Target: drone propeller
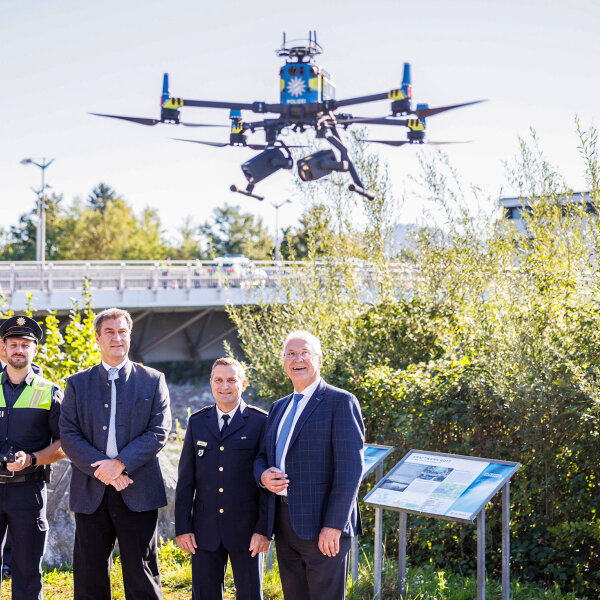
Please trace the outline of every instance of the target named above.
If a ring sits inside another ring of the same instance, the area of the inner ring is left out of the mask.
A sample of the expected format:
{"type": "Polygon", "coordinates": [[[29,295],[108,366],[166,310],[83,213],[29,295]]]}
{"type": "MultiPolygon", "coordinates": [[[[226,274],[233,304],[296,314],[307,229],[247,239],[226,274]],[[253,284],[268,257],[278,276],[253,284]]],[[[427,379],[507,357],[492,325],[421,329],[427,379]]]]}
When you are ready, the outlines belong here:
{"type": "Polygon", "coordinates": [[[472,141],[443,141],[439,142],[426,140],[418,142],[412,142],[409,140],[382,140],[364,139],[360,139],[359,141],[371,143],[375,143],[384,144],[391,146],[398,147],[407,144],[418,144],[439,145],[456,144],[469,143],[472,141]]]}
{"type": "Polygon", "coordinates": [[[432,108],[418,108],[410,112],[415,115],[419,118],[425,118],[450,110],[484,102],[488,100],[478,100],[452,105],[448,105],[440,107],[432,108]]]}
{"type": "MultiPolygon", "coordinates": [[[[238,144],[232,144],[228,142],[216,142],[199,140],[195,140],[179,138],[170,138],[177,141],[181,141],[201,144],[216,147],[225,147],[229,146],[238,147],[247,147],[256,150],[261,150],[266,148],[273,147],[273,144],[256,144],[252,143],[238,144]]],[[[308,146],[290,145],[286,147],[293,148],[299,148],[306,147],[308,146]]]]}
{"type": "MultiPolygon", "coordinates": [[[[154,126],[162,122],[161,119],[143,118],[124,116],[96,113],[89,113],[90,115],[112,118],[123,120],[136,123],[147,126],[154,126]]],[[[191,127],[229,127],[228,125],[214,124],[189,123],[183,122],[179,122],[180,125],[191,127]]]]}

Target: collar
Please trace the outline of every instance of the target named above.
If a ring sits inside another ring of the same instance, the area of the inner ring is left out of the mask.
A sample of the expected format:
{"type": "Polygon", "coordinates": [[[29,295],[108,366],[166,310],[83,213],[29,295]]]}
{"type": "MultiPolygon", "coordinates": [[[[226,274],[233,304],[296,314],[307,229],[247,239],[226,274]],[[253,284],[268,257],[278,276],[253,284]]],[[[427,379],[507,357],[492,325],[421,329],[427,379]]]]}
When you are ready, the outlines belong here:
{"type": "Polygon", "coordinates": [[[240,413],[242,416],[247,405],[241,398],[240,401],[236,406],[236,407],[229,412],[225,413],[219,409],[215,403],[216,413],[217,411],[218,420],[221,420],[224,414],[228,414],[230,417],[230,423],[232,420],[239,407],[240,413]]]}
{"type": "MultiPolygon", "coordinates": [[[[36,375],[34,371],[33,371],[30,366],[30,369],[24,381],[27,385],[31,386],[36,375]]],[[[7,381],[9,380],[7,370],[5,369],[1,374],[1,384],[3,384],[7,381]]]]}
{"type": "Polygon", "coordinates": [[[303,399],[310,399],[313,395],[322,380],[319,376],[314,382],[302,390],[298,391],[294,388],[294,394],[303,394],[303,399]]]}
{"type": "MultiPolygon", "coordinates": [[[[115,367],[112,367],[102,360],[101,363],[104,368],[107,372],[108,373],[109,372],[111,368],[116,368],[120,371],[128,362],[129,360],[127,356],[124,361],[115,367]]],[[[118,378],[118,373],[117,376],[118,378]]]]}

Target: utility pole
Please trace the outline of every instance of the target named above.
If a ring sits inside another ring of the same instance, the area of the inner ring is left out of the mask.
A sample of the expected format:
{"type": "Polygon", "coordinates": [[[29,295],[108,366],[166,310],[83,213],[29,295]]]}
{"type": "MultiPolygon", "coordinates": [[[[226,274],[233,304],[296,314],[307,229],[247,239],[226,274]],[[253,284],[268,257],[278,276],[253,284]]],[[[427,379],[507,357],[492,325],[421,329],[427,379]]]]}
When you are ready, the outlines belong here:
{"type": "Polygon", "coordinates": [[[291,203],[291,199],[287,199],[278,204],[272,202],[271,204],[275,209],[276,214],[275,225],[275,261],[277,262],[281,260],[281,257],[279,249],[279,227],[278,212],[281,207],[287,203],[291,203]]]}
{"type": "Polygon", "coordinates": [[[45,190],[48,187],[45,182],[45,171],[48,166],[54,162],[54,158],[47,161],[44,157],[41,163],[36,162],[30,158],[26,158],[20,161],[22,165],[33,164],[41,169],[41,187],[38,195],[37,204],[37,219],[36,242],[36,261],[40,262],[43,267],[45,260],[46,238],[46,205],[45,190]]]}

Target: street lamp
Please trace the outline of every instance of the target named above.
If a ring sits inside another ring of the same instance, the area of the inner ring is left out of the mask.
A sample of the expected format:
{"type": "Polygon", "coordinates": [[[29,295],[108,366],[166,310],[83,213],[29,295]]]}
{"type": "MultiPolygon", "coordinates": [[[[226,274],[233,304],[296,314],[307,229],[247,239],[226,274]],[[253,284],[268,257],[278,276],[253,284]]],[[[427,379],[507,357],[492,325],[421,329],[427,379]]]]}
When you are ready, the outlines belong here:
{"type": "Polygon", "coordinates": [[[38,195],[37,206],[37,219],[36,242],[36,261],[41,262],[43,267],[45,260],[46,236],[45,197],[45,191],[48,186],[45,183],[45,170],[54,160],[53,158],[48,161],[43,157],[41,164],[29,158],[26,158],[20,161],[23,165],[33,164],[41,169],[41,187],[38,195]]]}
{"type": "Polygon", "coordinates": [[[291,203],[291,199],[287,199],[278,204],[272,202],[271,204],[275,209],[276,214],[275,227],[275,261],[280,261],[281,257],[279,249],[279,227],[278,212],[281,207],[287,203],[291,203]]]}

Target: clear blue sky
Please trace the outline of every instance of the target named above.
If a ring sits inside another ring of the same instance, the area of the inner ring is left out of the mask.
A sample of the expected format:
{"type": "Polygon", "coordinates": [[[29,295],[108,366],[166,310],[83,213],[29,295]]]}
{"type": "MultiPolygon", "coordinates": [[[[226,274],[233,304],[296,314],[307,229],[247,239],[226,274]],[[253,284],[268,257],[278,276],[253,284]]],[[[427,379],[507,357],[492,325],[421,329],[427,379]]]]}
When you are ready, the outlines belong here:
{"type": "MultiPolygon", "coordinates": [[[[39,169],[18,164],[25,157],[57,159],[47,171],[47,181],[68,200],[85,196],[101,181],[109,184],[138,210],[148,205],[158,209],[163,224],[173,232],[189,214],[200,224],[219,203],[235,203],[262,216],[272,229],[275,210],[267,203],[290,197],[296,171],[278,173],[257,188],[268,197],[264,204],[228,192],[228,185],[245,183],[239,164],[255,153],[246,149],[216,149],[172,141],[170,137],[226,138],[227,131],[160,126],[152,128],[88,116],[87,111],[157,117],[163,72],[170,72],[172,94],[188,98],[239,101],[278,101],[280,59],[274,55],[284,29],[290,38],[304,37],[314,28],[325,51],[318,61],[333,75],[339,98],[379,92],[399,86],[404,60],[412,63],[414,100],[434,106],[483,98],[489,103],[436,116],[428,121],[429,139],[474,139],[474,143],[446,148],[462,176],[497,195],[505,177],[502,162],[517,153],[517,138],[534,126],[551,161],[560,165],[573,189],[584,188],[573,121],[577,112],[585,125],[595,121],[600,107],[600,3],[593,0],[419,0],[386,0],[330,2],[326,0],[280,1],[184,0],[174,3],[152,0],[142,2],[53,0],[0,1],[2,135],[0,139],[0,220],[7,227],[35,202],[31,187],[39,187],[39,169]]],[[[403,190],[407,173],[416,168],[416,147],[390,148],[376,146],[390,166],[396,192],[403,190]]],[[[227,111],[185,109],[184,120],[228,122],[227,111]]],[[[281,209],[280,224],[293,223],[302,210],[299,201],[281,209]]],[[[423,207],[416,201],[404,204],[401,221],[415,221],[423,207]]],[[[366,115],[386,115],[389,107],[386,101],[360,109],[366,115]]],[[[388,128],[371,128],[378,137],[395,137],[388,128]]]]}

